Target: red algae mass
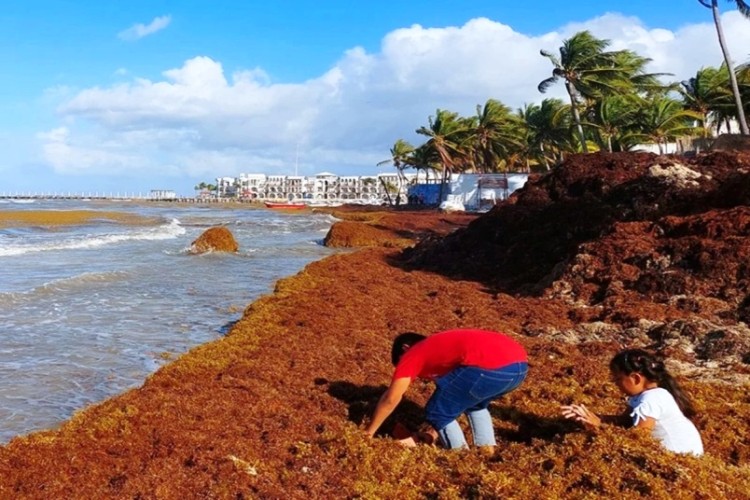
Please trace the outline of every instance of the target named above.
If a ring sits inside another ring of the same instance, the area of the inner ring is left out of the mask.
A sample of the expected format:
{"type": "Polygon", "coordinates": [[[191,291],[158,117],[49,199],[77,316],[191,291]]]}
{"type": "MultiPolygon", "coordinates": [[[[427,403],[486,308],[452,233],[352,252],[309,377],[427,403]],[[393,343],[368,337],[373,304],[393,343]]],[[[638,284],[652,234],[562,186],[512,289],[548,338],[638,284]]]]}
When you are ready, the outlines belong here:
{"type": "Polygon", "coordinates": [[[481,216],[398,210],[337,209],[331,213],[347,222],[346,241],[362,241],[369,247],[329,257],[278,283],[274,292],[250,305],[227,337],[192,350],[153,375],[140,387],[82,411],[59,429],[16,438],[0,449],[0,498],[599,498],[747,498],[750,485],[750,389],[747,381],[748,255],[748,156],[716,152],[690,159],[639,154],[575,156],[548,174],[533,179],[510,200],[481,216]],[[416,430],[432,387],[417,382],[375,440],[366,438],[361,427],[390,379],[389,349],[392,338],[406,330],[428,333],[458,326],[494,329],[514,334],[530,353],[530,375],[520,388],[490,406],[500,446],[489,456],[477,451],[453,452],[426,445],[406,449],[389,437],[396,423],[416,430]],[[559,405],[580,401],[601,414],[623,413],[623,397],[609,381],[608,360],[622,345],[647,345],[669,356],[668,365],[694,400],[707,455],[700,458],[664,453],[649,436],[609,425],[593,434],[560,417],[559,405]],[[415,247],[401,250],[403,238],[414,241],[415,247]]]}
{"type": "Polygon", "coordinates": [[[238,252],[239,246],[230,230],[225,227],[218,227],[212,227],[208,229],[197,238],[191,245],[191,252],[196,253],[203,253],[211,251],[230,252],[238,252]]]}
{"type": "Polygon", "coordinates": [[[750,304],[750,154],[714,153],[693,158],[626,153],[575,156],[544,177],[533,179],[514,198],[463,229],[443,239],[426,241],[405,252],[404,265],[410,269],[427,269],[458,279],[478,280],[499,293],[557,299],[566,303],[569,318],[575,320],[577,331],[568,333],[577,341],[605,336],[626,343],[650,343],[685,361],[715,361],[733,371],[750,374],[750,331],[748,327],[750,304]]]}

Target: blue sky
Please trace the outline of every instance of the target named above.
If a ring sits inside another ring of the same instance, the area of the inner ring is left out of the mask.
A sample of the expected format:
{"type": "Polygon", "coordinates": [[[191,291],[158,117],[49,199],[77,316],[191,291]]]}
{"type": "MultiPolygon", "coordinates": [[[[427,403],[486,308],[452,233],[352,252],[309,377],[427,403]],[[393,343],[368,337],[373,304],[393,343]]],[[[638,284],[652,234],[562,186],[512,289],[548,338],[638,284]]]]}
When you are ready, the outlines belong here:
{"type": "MultiPolygon", "coordinates": [[[[556,50],[565,38],[584,28],[612,41],[614,48],[629,48],[653,59],[652,70],[672,72],[675,80],[687,78],[702,66],[721,63],[710,12],[695,1],[544,1],[529,2],[421,0],[403,1],[148,1],[28,0],[4,5],[0,15],[0,62],[4,69],[0,87],[0,192],[37,191],[146,191],[157,188],[189,194],[196,183],[243,172],[294,173],[295,156],[300,175],[325,171],[357,175],[383,171],[375,166],[398,137],[418,142],[414,132],[439,107],[467,114],[491,97],[514,107],[541,100],[535,85],[549,74],[549,63],[538,55],[539,49],[556,50]]],[[[750,60],[750,22],[731,10],[729,2],[721,2],[732,54],[738,63],[750,60]]]]}

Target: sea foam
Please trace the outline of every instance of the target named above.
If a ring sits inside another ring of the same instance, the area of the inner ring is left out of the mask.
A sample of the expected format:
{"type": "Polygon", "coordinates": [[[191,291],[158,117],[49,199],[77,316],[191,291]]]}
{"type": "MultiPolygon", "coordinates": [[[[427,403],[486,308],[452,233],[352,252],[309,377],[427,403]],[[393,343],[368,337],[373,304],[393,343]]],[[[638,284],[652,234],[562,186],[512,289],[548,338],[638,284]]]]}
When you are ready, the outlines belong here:
{"type": "Polygon", "coordinates": [[[0,257],[22,255],[37,252],[59,251],[68,250],[92,249],[129,241],[148,240],[160,240],[173,239],[185,234],[186,230],[182,227],[177,219],[173,219],[170,223],[156,227],[141,229],[129,232],[108,234],[71,238],[71,239],[46,243],[31,243],[15,242],[11,245],[0,245],[0,257]]]}

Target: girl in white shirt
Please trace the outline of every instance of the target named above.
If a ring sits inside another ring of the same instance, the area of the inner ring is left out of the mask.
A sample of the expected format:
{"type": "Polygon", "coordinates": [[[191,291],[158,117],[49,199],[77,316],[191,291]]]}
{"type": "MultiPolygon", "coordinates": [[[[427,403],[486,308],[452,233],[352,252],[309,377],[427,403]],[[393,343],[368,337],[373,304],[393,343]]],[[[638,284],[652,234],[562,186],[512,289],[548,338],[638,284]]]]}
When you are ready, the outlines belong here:
{"type": "MultiPolygon", "coordinates": [[[[673,377],[665,369],[663,362],[647,351],[640,349],[630,349],[619,352],[609,363],[614,383],[627,395],[634,427],[650,430],[652,434],[668,450],[679,453],[703,454],[703,447],[699,431],[688,418],[694,414],[694,410],[689,399],[673,377]]],[[[583,405],[562,406],[563,415],[592,427],[599,427],[602,420],[583,405]]]]}

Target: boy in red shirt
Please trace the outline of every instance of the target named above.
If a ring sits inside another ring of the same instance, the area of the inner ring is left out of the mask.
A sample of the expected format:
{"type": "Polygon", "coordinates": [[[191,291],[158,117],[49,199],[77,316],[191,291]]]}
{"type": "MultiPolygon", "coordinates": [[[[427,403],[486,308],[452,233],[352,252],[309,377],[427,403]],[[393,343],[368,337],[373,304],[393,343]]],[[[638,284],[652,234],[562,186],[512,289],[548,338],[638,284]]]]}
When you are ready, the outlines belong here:
{"type": "Polygon", "coordinates": [[[497,332],[469,329],[441,331],[428,337],[412,332],[401,334],[394,340],[392,350],[392,362],[396,368],[389,389],[381,396],[366,432],[372,437],[383,422],[395,409],[414,378],[432,379],[436,384],[436,389],[425,407],[425,418],[440,437],[445,448],[460,448],[467,447],[464,435],[455,418],[466,412],[472,430],[474,445],[479,446],[494,446],[496,442],[491,417],[487,408],[491,401],[515,389],[525,379],[528,367],[526,351],[512,338],[497,332]]]}

